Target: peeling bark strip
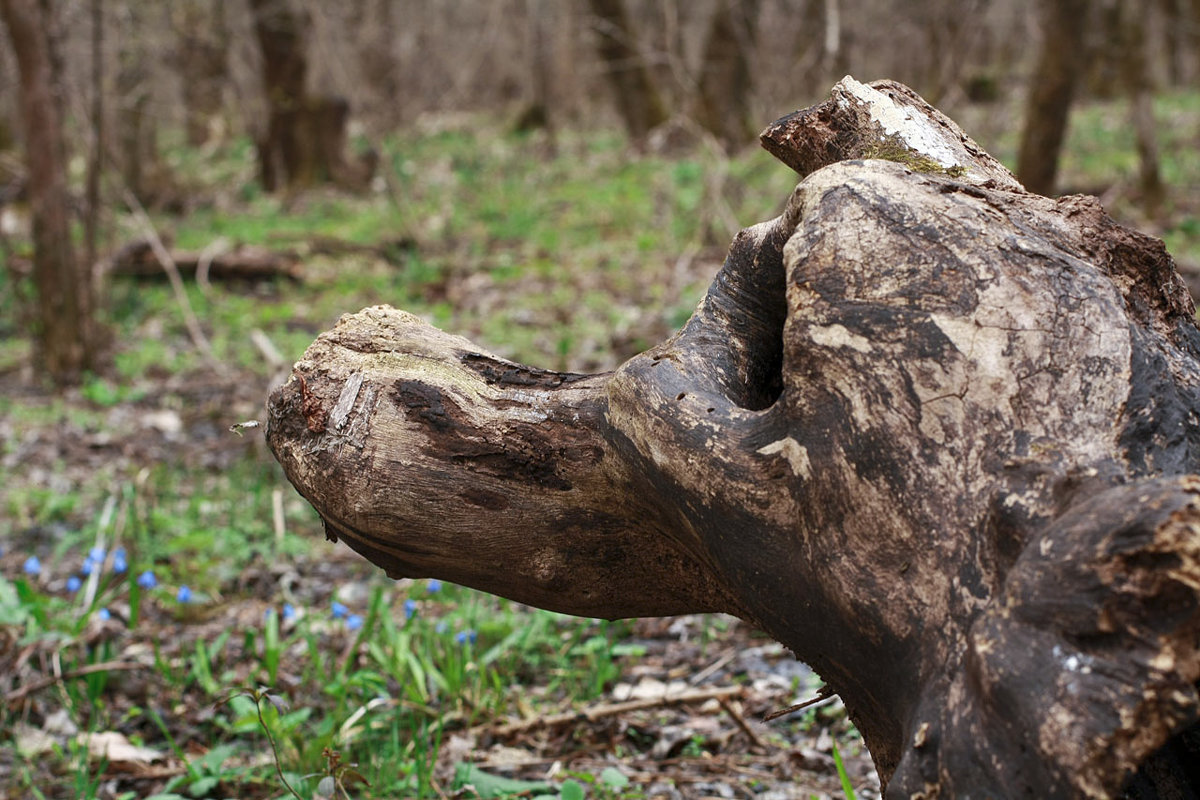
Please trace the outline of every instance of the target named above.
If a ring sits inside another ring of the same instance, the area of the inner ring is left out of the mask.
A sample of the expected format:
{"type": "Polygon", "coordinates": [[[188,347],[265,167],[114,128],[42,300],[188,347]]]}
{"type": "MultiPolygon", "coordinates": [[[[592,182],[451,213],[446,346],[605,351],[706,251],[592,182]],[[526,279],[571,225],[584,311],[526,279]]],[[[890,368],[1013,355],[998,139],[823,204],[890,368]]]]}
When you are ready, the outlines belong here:
{"type": "Polygon", "coordinates": [[[1160,242],[1116,225],[1091,197],[1051,199],[1029,194],[955,125],[903,86],[845,79],[826,103],[784,119],[763,134],[770,150],[804,175],[780,217],[740,232],[704,301],[678,335],[605,375],[565,375],[512,364],[390,307],[365,308],[317,339],[270,401],[268,441],[294,484],[319,510],[329,531],[395,576],[437,576],[559,611],[609,617],[722,609],[763,627],[812,665],[843,700],[871,750],[889,798],[1179,796],[1200,790],[1200,468],[1200,339],[1190,298],[1160,242]]]}

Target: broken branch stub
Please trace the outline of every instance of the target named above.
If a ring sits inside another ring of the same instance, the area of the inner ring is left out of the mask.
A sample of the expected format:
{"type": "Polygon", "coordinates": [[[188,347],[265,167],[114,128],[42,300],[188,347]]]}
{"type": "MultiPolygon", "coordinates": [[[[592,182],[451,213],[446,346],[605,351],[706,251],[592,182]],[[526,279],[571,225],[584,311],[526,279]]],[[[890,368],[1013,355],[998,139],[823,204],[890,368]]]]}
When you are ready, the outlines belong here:
{"type": "Polygon", "coordinates": [[[1161,243],[1115,224],[1092,198],[1031,196],[951,122],[898,83],[863,85],[846,79],[827,103],[794,116],[771,150],[804,175],[780,217],[739,232],[706,297],[681,332],[606,375],[573,375],[518,366],[386,306],[347,316],[316,341],[270,400],[268,440],[292,482],[323,516],[328,531],[395,576],[438,576],[554,610],[605,617],[720,610],[757,624],[796,652],[840,695],[873,756],[889,797],[1096,797],[1200,785],[1184,754],[1197,747],[1200,611],[1200,342],[1190,299],[1161,243]],[[883,135],[886,160],[860,158],[883,135]]]}

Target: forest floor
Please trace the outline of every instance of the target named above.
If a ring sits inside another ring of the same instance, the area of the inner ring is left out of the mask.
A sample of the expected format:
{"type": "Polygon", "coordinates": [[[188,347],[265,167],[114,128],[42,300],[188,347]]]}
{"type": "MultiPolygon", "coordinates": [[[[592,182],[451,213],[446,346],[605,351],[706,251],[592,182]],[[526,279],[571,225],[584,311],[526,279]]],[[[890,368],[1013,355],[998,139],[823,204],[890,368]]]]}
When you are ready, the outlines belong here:
{"type": "MultiPolygon", "coordinates": [[[[330,764],[322,748],[335,748],[371,785],[348,786],[350,797],[473,797],[494,791],[558,797],[565,780],[588,786],[595,797],[841,797],[834,746],[861,798],[875,796],[874,770],[836,698],[766,724],[762,716],[815,696],[821,682],[782,647],[732,617],[703,615],[609,623],[556,615],[434,581],[390,581],[347,549],[323,542],[316,519],[285,482],[252,429],[237,437],[227,427],[258,415],[263,393],[259,375],[191,374],[186,381],[141,381],[139,400],[100,407],[79,392],[56,397],[54,418],[36,425],[22,412],[3,416],[0,435],[15,445],[5,457],[5,474],[23,476],[5,486],[8,508],[28,517],[5,541],[0,564],[0,671],[7,745],[0,750],[0,797],[288,797],[274,763],[304,797],[312,797],[330,764]],[[262,687],[287,704],[282,714],[265,701],[266,721],[260,723],[250,697],[262,687]],[[493,788],[486,774],[526,781],[493,788]],[[273,755],[263,727],[271,730],[280,754],[273,755]],[[94,519],[76,518],[79,507],[98,512],[94,519]],[[194,483],[186,488],[171,479],[181,473],[194,483]]],[[[44,398],[10,375],[0,381],[0,393],[32,408],[44,398]]]]}
{"type": "MultiPolygon", "coordinates": [[[[312,339],[345,312],[387,301],[515,360],[556,369],[604,371],[671,334],[690,314],[738,228],[775,215],[796,181],[790,171],[754,150],[729,158],[700,141],[678,152],[631,155],[618,135],[564,133],[555,141],[433,120],[382,143],[385,173],[366,197],[316,190],[280,199],[256,191],[249,143],[231,140],[207,152],[167,149],[178,209],[153,215],[158,230],[178,252],[256,245],[293,261],[300,280],[186,282],[185,302],[163,281],[114,276],[106,300],[112,363],[70,391],[51,392],[38,375],[27,335],[27,239],[9,238],[0,254],[0,382],[0,798],[463,797],[479,796],[745,798],[876,797],[879,787],[869,758],[836,697],[766,722],[765,715],[815,697],[822,682],[778,645],[736,619],[713,615],[613,622],[569,618],[434,581],[390,581],[347,549],[324,542],[318,518],[286,482],[263,443],[261,427],[230,428],[263,417],[263,399],[312,339]],[[202,342],[184,324],[188,308],[199,319],[202,342]]],[[[1067,184],[1098,191],[1132,224],[1164,237],[1183,266],[1200,265],[1199,164],[1185,138],[1200,128],[1200,98],[1188,94],[1161,101],[1180,140],[1162,143],[1173,204],[1153,220],[1139,215],[1130,185],[1128,126],[1114,104],[1082,109],[1064,167],[1067,184]]],[[[991,141],[977,131],[1004,117],[997,109],[966,109],[960,120],[993,154],[1009,157],[1012,131],[991,141]]],[[[109,219],[112,249],[145,235],[126,214],[109,219]]]]}

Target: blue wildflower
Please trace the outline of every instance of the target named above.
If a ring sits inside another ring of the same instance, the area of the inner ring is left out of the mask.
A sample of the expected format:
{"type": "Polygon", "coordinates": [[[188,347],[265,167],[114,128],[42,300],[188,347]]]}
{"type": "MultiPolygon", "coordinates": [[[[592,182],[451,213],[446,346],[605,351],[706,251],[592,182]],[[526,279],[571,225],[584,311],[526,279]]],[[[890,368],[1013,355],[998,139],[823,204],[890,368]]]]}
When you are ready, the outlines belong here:
{"type": "Polygon", "coordinates": [[[85,576],[90,576],[98,564],[89,555],[83,562],[80,569],[80,573],[85,576]]]}
{"type": "Polygon", "coordinates": [[[427,583],[426,591],[430,593],[434,593],[439,592],[442,588],[442,581],[435,579],[430,579],[427,583]]]}
{"type": "Polygon", "coordinates": [[[474,644],[477,639],[477,634],[474,630],[470,630],[461,631],[456,634],[455,639],[458,644],[474,644]]]}
{"type": "Polygon", "coordinates": [[[72,575],[67,579],[66,586],[67,591],[72,593],[76,592],[81,588],[82,582],[78,576],[72,575]]]}
{"type": "Polygon", "coordinates": [[[146,570],[137,577],[137,585],[142,588],[147,590],[155,588],[157,585],[157,578],[151,570],[146,570]]]}
{"type": "Polygon", "coordinates": [[[284,603],[282,610],[282,619],[285,621],[289,621],[296,618],[296,608],[290,603],[284,603]]]}
{"type": "Polygon", "coordinates": [[[102,621],[108,621],[111,617],[111,613],[108,608],[100,608],[96,613],[98,618],[102,621]]]}
{"type": "Polygon", "coordinates": [[[416,613],[418,606],[416,602],[411,599],[406,599],[403,605],[404,613],[406,619],[411,619],[416,613]]]}
{"type": "Polygon", "coordinates": [[[357,614],[351,614],[345,618],[345,625],[348,630],[354,631],[362,627],[363,623],[363,618],[357,614]]]}
{"type": "Polygon", "coordinates": [[[106,551],[103,547],[97,546],[93,546],[90,550],[87,558],[97,564],[99,564],[103,562],[106,556],[106,551]]]}
{"type": "Polygon", "coordinates": [[[37,556],[30,556],[23,562],[23,571],[27,574],[33,576],[40,575],[42,568],[40,561],[37,556]]]}
{"type": "Polygon", "coordinates": [[[348,613],[348,608],[342,603],[337,601],[333,601],[331,607],[332,616],[336,619],[344,618],[348,613]]]}
{"type": "Polygon", "coordinates": [[[127,571],[128,567],[126,552],[124,548],[119,548],[113,551],[112,571],[117,574],[121,574],[127,571]]]}
{"type": "Polygon", "coordinates": [[[188,585],[184,584],[179,587],[177,591],[176,598],[177,602],[185,604],[190,602],[192,598],[192,591],[188,585]]]}

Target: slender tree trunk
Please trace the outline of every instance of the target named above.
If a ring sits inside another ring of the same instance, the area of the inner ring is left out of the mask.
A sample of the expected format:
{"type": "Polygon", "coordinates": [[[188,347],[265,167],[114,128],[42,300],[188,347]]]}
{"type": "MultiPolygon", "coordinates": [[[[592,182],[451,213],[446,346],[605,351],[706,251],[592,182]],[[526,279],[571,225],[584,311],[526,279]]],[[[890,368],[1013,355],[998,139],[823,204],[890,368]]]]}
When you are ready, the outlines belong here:
{"type": "Polygon", "coordinates": [[[1159,154],[1153,106],[1153,81],[1148,63],[1149,51],[1144,17],[1146,10],[1143,3],[1130,0],[1119,0],[1120,38],[1117,49],[1122,62],[1122,77],[1129,100],[1131,119],[1134,128],[1139,161],[1138,188],[1143,209],[1148,216],[1153,217],[1160,211],[1166,193],[1160,171],[1159,154]]]}
{"type": "Polygon", "coordinates": [[[651,75],[635,44],[636,35],[626,9],[622,0],[587,0],[597,23],[597,46],[612,88],[616,105],[630,135],[634,140],[643,140],[650,130],[666,121],[667,115],[664,104],[651,75]]]}
{"type": "Polygon", "coordinates": [[[1183,29],[1185,46],[1190,51],[1191,63],[1190,79],[1195,80],[1197,75],[1200,71],[1200,0],[1181,0],[1181,15],[1184,22],[1183,29]]]}
{"type": "Polygon", "coordinates": [[[103,58],[103,0],[91,0],[92,102],[91,110],[92,138],[87,170],[85,233],[86,247],[86,262],[89,268],[96,263],[100,205],[99,199],[102,164],[102,155],[104,151],[103,58]]]}
{"type": "Polygon", "coordinates": [[[751,120],[750,104],[752,81],[749,58],[754,42],[755,27],[759,5],[758,0],[719,0],[710,22],[701,68],[695,114],[698,122],[716,137],[728,151],[755,141],[756,129],[751,120]]]}
{"type": "Polygon", "coordinates": [[[146,145],[155,139],[154,123],[149,114],[150,93],[142,66],[144,62],[140,55],[125,50],[121,55],[121,64],[116,81],[118,94],[121,99],[119,112],[117,116],[117,137],[119,149],[122,181],[140,201],[147,205],[152,204],[152,194],[147,183],[147,176],[155,174],[157,156],[155,147],[146,145]]]}
{"type": "Polygon", "coordinates": [[[225,40],[222,0],[183,0],[174,5],[176,33],[179,45],[178,68],[182,81],[182,99],[187,115],[185,128],[189,145],[196,147],[204,145],[212,135],[214,119],[221,114],[223,89],[228,80],[228,44],[225,40]]]}
{"type": "Polygon", "coordinates": [[[19,100],[23,121],[34,244],[34,280],[38,296],[38,317],[37,342],[47,373],[59,384],[75,382],[97,361],[98,340],[95,336],[93,286],[90,270],[78,263],[71,239],[65,148],[60,110],[63,106],[57,92],[59,84],[50,36],[49,3],[32,0],[0,0],[0,13],[7,27],[20,74],[19,100]]]}
{"type": "Polygon", "coordinates": [[[119,66],[116,78],[116,93],[119,98],[115,124],[122,180],[139,201],[147,206],[156,205],[163,199],[169,184],[168,174],[159,157],[157,145],[157,120],[151,109],[152,92],[151,73],[153,66],[149,63],[145,34],[148,27],[149,6],[134,3],[128,7],[126,21],[126,30],[119,45],[119,66]]]}
{"type": "MultiPolygon", "coordinates": [[[[11,109],[4,107],[0,107],[0,151],[13,149],[17,140],[15,132],[16,124],[8,115],[11,109]]],[[[11,90],[18,82],[16,78],[10,71],[11,67],[8,63],[0,63],[0,85],[11,90]]]]}
{"type": "Polygon", "coordinates": [[[266,191],[273,191],[287,185],[312,183],[315,169],[310,148],[303,144],[299,121],[306,98],[307,63],[301,21],[292,11],[287,0],[249,0],[254,16],[254,26],[262,54],[263,83],[269,110],[267,129],[259,144],[260,177],[266,191]]]}
{"type": "Polygon", "coordinates": [[[1066,131],[1070,108],[1078,81],[1084,44],[1085,21],[1089,5],[1087,0],[1040,0],[1043,35],[1039,57],[1029,92],[1025,121],[1018,157],[1017,178],[1032,192],[1048,195],[1054,193],[1060,152],[1066,131]]]}
{"type": "Polygon", "coordinates": [[[554,127],[551,115],[551,46],[548,32],[547,5],[545,0],[524,0],[523,9],[525,14],[529,57],[529,75],[530,97],[514,126],[515,130],[524,131],[543,128],[547,133],[552,148],[554,141],[554,127]]]}
{"type": "Polygon", "coordinates": [[[826,77],[832,79],[842,73],[846,58],[842,41],[843,37],[840,9],[840,0],[824,0],[823,7],[823,51],[822,66],[826,77]]]}

